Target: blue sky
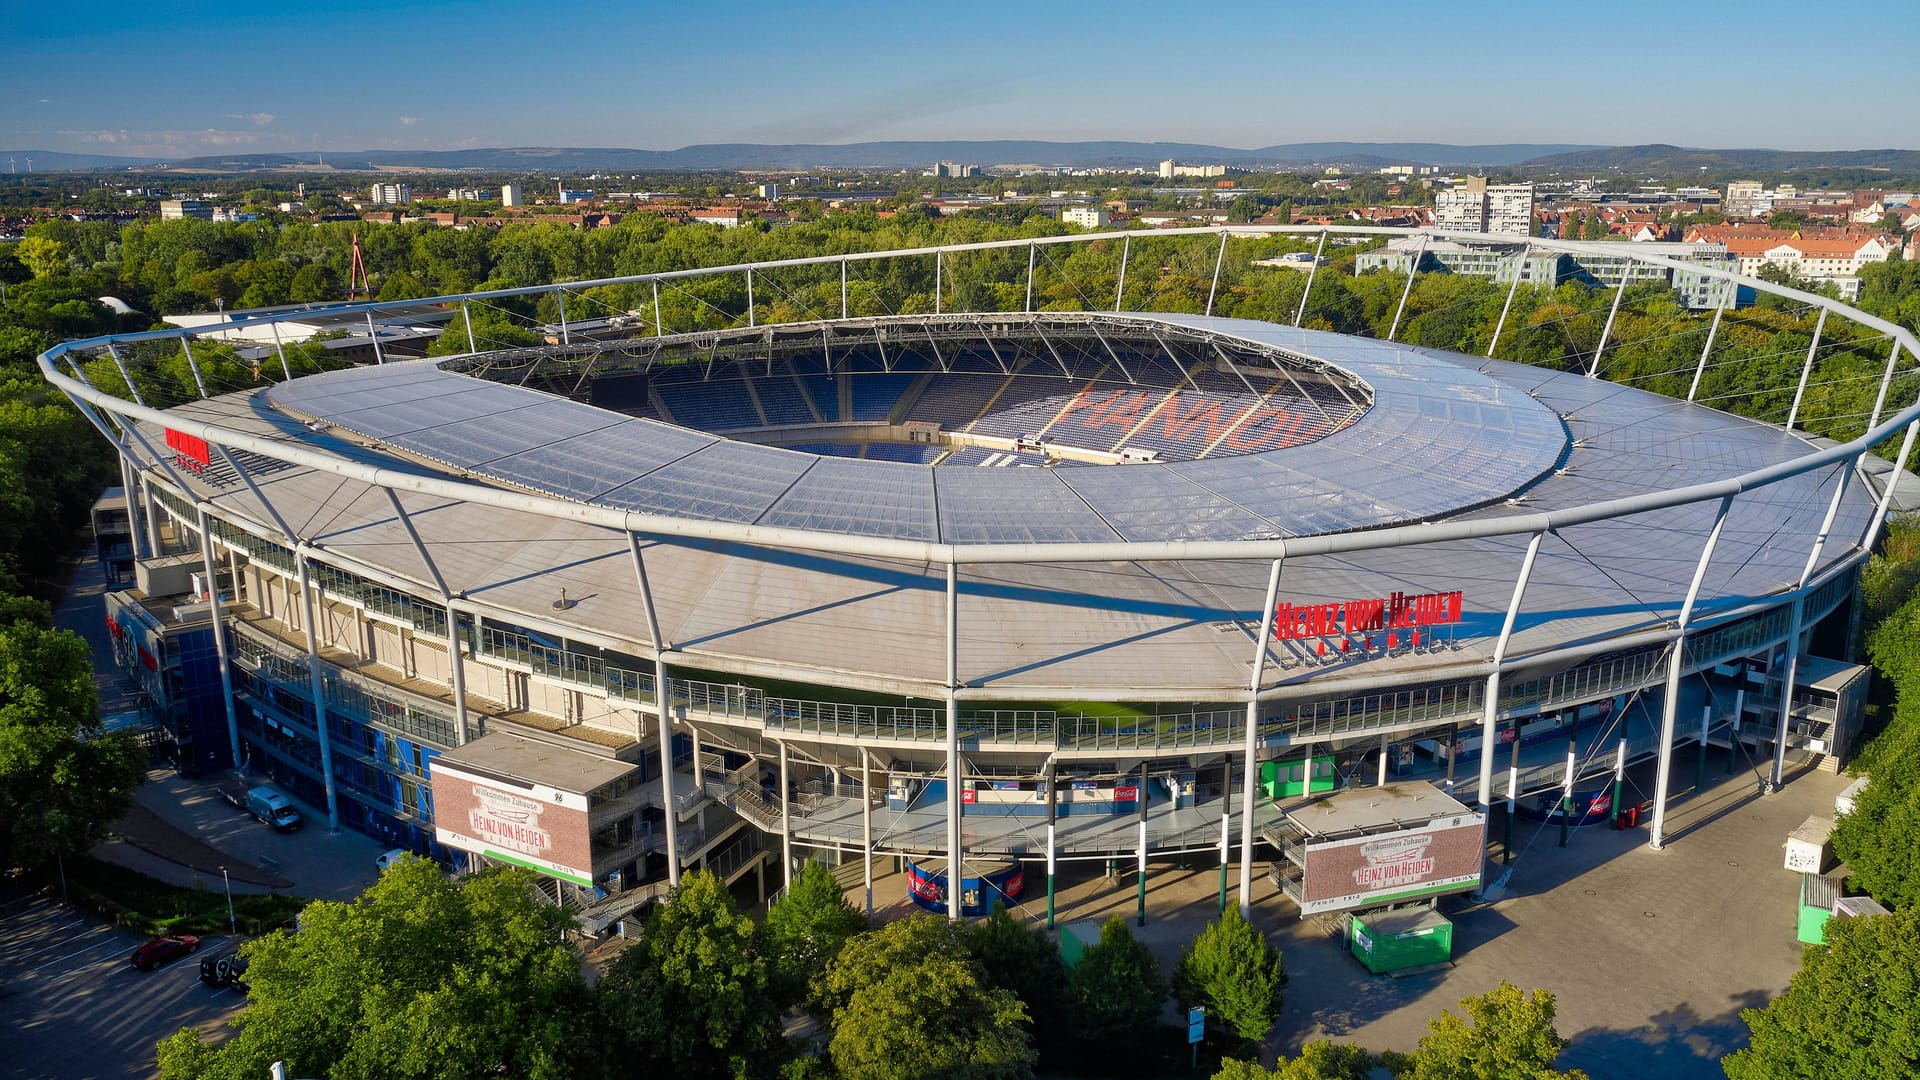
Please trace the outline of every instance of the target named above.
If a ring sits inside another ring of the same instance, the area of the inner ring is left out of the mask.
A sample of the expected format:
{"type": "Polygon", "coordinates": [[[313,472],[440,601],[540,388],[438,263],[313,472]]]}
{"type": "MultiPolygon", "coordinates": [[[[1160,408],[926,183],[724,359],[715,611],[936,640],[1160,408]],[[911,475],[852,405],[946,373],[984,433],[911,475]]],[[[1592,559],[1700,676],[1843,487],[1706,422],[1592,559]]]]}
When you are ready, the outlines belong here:
{"type": "Polygon", "coordinates": [[[79,10],[35,0],[6,0],[6,63],[0,66],[0,146],[137,156],[535,145],[671,148],[705,142],[838,143],[885,139],[1105,139],[1188,141],[1244,148],[1321,140],[1632,144],[1801,149],[1920,148],[1920,67],[1886,49],[1913,27],[1913,0],[1869,0],[1818,12],[1769,0],[1697,0],[1693,5],[1626,0],[1597,5],[1381,1],[1187,6],[1123,2],[1030,4],[714,3],[376,3],[346,0],[279,13],[246,6],[102,0],[79,10]]]}

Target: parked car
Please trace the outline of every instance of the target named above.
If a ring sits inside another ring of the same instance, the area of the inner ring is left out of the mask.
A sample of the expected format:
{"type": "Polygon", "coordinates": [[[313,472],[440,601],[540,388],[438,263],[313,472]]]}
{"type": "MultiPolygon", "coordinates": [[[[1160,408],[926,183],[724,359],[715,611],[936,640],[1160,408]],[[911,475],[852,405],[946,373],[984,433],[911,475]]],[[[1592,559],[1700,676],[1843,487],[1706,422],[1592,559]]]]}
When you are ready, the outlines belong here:
{"type": "Polygon", "coordinates": [[[154,938],[137,948],[130,956],[130,965],[139,970],[150,970],[179,957],[195,951],[200,947],[200,939],[192,935],[178,935],[154,938]]]}
{"type": "Polygon", "coordinates": [[[247,960],[235,952],[218,957],[203,958],[200,962],[200,980],[216,986],[232,986],[244,990],[247,960]]]}
{"type": "Polygon", "coordinates": [[[254,817],[282,832],[298,829],[302,823],[301,815],[285,795],[273,787],[264,785],[250,789],[247,794],[247,809],[254,817]]]}
{"type": "Polygon", "coordinates": [[[376,857],[375,865],[378,872],[384,872],[400,861],[413,856],[412,852],[406,849],[391,849],[376,857]]]}

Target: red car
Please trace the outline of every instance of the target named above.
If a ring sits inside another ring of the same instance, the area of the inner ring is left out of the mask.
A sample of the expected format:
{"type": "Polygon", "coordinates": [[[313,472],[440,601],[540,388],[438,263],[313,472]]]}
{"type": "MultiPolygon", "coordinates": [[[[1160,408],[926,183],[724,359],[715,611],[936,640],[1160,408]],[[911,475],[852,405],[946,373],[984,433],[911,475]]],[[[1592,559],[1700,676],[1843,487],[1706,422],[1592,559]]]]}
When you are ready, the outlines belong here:
{"type": "Polygon", "coordinates": [[[130,964],[138,970],[150,970],[172,960],[197,950],[200,946],[200,939],[192,934],[154,938],[135,950],[130,957],[130,964]]]}

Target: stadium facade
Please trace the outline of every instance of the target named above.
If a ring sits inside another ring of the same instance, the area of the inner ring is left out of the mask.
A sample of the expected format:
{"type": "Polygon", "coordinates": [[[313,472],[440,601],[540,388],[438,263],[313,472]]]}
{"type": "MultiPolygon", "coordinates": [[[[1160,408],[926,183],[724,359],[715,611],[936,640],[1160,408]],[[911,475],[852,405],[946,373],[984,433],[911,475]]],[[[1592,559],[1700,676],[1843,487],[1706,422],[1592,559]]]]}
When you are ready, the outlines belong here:
{"type": "MultiPolygon", "coordinates": [[[[342,824],[454,862],[473,855],[537,868],[592,912],[616,914],[693,865],[736,878],[808,854],[858,858],[901,854],[945,881],[1002,880],[1007,862],[1112,859],[1210,852],[1237,863],[1243,905],[1259,858],[1284,839],[1276,794],[1425,774],[1477,807],[1563,796],[1641,756],[1658,761],[1649,843],[1661,846],[1676,744],[1713,742],[1762,755],[1773,785],[1791,748],[1843,754],[1851,720],[1812,689],[1837,667],[1808,644],[1847,619],[1857,571],[1888,513],[1895,473],[1868,450],[1896,435],[1905,465],[1920,405],[1884,400],[1909,333],[1835,301],[1650,254],[1646,273],[1701,275],[1815,306],[1894,340],[1869,433],[1845,445],[1595,378],[1605,334],[1588,370],[1550,370],[1260,321],[1116,310],[1024,311],[814,318],[777,324],[678,332],[661,317],[567,322],[567,299],[608,283],[675,290],[700,277],[768,278],[804,266],[856,276],[873,258],[948,261],[986,249],[1101,243],[1126,248],[1121,234],[799,260],[445,298],[475,304],[551,292],[561,313],[550,343],[218,387],[200,377],[211,327],[74,342],[49,350],[40,366],[120,450],[142,574],[130,603],[161,614],[122,623],[211,625],[224,715],[175,730],[188,765],[271,775],[342,824]],[[138,365],[183,352],[200,392],[185,401],[145,402],[138,365]],[[109,359],[124,392],[94,385],[109,359]]],[[[1310,230],[1175,230],[1230,256],[1229,236],[1310,230]]],[[[1537,249],[1578,254],[1592,245],[1533,240],[1537,249]]]]}

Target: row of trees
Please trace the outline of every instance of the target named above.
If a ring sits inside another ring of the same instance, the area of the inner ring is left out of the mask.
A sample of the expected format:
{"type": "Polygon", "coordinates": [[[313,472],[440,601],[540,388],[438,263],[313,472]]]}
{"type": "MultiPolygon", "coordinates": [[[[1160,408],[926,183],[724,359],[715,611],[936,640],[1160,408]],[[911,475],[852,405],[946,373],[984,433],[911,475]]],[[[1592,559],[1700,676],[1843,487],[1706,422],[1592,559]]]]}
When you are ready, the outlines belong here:
{"type": "Polygon", "coordinates": [[[1882,545],[1863,570],[1858,596],[1867,654],[1875,665],[1874,710],[1885,723],[1854,764],[1873,778],[1850,812],[1837,819],[1834,849],[1851,870],[1851,884],[1894,910],[1889,916],[1829,922],[1824,946],[1808,947],[1787,991],[1764,1007],[1742,1011],[1751,1034],[1748,1046],[1727,1056],[1721,1064],[1729,1080],[1784,1080],[1812,1076],[1899,1078],[1920,1075],[1920,519],[1892,520],[1882,545]]]}
{"type": "MultiPolygon", "coordinates": [[[[589,989],[563,939],[567,916],[537,897],[524,871],[493,870],[452,882],[428,862],[408,862],[389,872],[356,903],[317,902],[304,912],[299,933],[270,935],[247,945],[250,1002],[233,1022],[240,1034],[219,1045],[186,1028],[159,1046],[159,1069],[166,1080],[256,1077],[275,1059],[306,1075],[390,1077],[659,1075],[691,1078],[842,1077],[846,1080],[901,1080],[925,1076],[1026,1079],[1038,1064],[1055,1072],[1116,1071],[1162,1055],[1161,1013],[1170,987],[1152,953],[1116,917],[1070,971],[1045,932],[1021,925],[1004,911],[967,926],[923,913],[870,930],[823,866],[811,862],[760,925],[739,910],[719,879],[695,872],[648,915],[639,939],[589,989]],[[784,1038],[783,1024],[804,1012],[826,1033],[816,1044],[784,1038]]],[[[1182,1003],[1208,1007],[1231,1047],[1253,1046],[1271,1029],[1286,978],[1277,952],[1233,911],[1202,934],[1177,967],[1171,989],[1182,1003]]]]}

